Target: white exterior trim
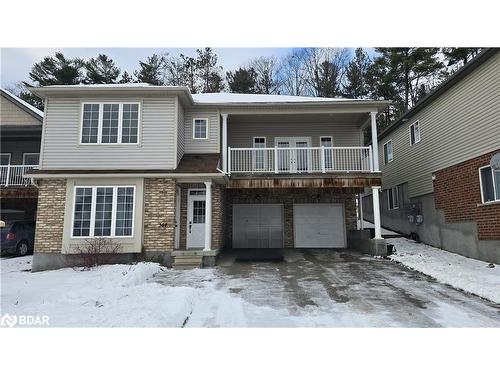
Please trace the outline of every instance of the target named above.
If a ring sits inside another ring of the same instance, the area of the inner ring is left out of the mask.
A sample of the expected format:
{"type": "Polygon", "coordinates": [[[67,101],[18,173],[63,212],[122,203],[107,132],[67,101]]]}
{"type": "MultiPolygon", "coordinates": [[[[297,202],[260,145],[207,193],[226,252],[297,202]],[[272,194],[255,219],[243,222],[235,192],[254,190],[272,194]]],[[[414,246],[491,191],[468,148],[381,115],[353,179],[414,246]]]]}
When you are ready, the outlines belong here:
{"type": "MultiPolygon", "coordinates": [[[[394,150],[392,138],[383,144],[383,155],[384,165],[388,164],[393,161],[394,157],[394,150]],[[387,151],[387,160],[386,162],[385,153],[386,147],[384,147],[390,143],[391,145],[391,157],[389,160],[389,154],[387,151]]],[[[375,152],[374,153],[375,155],[375,152]]]]}
{"type": "MultiPolygon", "coordinates": [[[[40,153],[35,153],[30,152],[26,153],[23,153],[23,157],[22,164],[25,165],[34,165],[30,163],[26,163],[25,160],[25,156],[28,155],[38,155],[39,159],[40,162],[40,153]]],[[[39,164],[38,162],[37,164],[39,164]]]]}
{"type": "Polygon", "coordinates": [[[483,166],[478,169],[480,186],[481,200],[482,204],[487,204],[496,202],[500,202],[500,199],[497,199],[497,193],[496,189],[495,178],[493,169],[491,169],[492,178],[494,199],[491,201],[485,201],[484,197],[483,188],[483,183],[482,179],[481,170],[487,168],[492,168],[488,165],[484,166],[483,166]]]}
{"type": "Polygon", "coordinates": [[[195,117],[193,117],[192,122],[192,139],[195,140],[208,140],[209,138],[209,127],[210,125],[209,118],[195,117]],[[195,137],[195,125],[196,121],[200,121],[201,120],[206,122],[206,128],[205,137],[203,138],[199,138],[195,137]]]}
{"type": "Polygon", "coordinates": [[[411,146],[418,144],[421,140],[421,128],[419,122],[419,120],[416,120],[416,121],[409,125],[409,129],[410,145],[411,146]],[[413,137],[415,141],[416,142],[412,143],[412,126],[413,128],[413,137]],[[418,127],[418,141],[417,139],[415,129],[417,129],[418,127]]]}

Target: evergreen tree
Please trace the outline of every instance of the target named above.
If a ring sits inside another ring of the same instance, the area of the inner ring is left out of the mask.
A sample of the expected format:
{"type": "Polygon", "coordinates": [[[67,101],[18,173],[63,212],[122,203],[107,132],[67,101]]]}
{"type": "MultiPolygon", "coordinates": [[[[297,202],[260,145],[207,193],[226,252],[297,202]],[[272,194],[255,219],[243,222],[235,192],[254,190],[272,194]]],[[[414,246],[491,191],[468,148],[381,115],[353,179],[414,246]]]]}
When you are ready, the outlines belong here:
{"type": "Polygon", "coordinates": [[[219,92],[223,90],[224,88],[223,78],[221,76],[222,67],[217,66],[218,57],[212,50],[212,49],[208,47],[203,50],[197,49],[198,57],[197,55],[196,64],[197,72],[201,82],[201,89],[203,93],[219,92]]]}
{"type": "Polygon", "coordinates": [[[379,76],[385,74],[384,84],[391,82],[395,90],[400,97],[403,104],[401,110],[406,110],[417,102],[417,92],[419,87],[423,84],[425,84],[440,74],[443,64],[438,60],[437,55],[440,48],[377,48],[376,50],[379,54],[374,61],[374,67],[380,70],[375,74],[379,76]]]}
{"type": "Polygon", "coordinates": [[[370,60],[367,54],[363,50],[362,48],[357,48],[355,52],[355,56],[353,60],[349,63],[346,69],[346,78],[347,82],[344,86],[344,96],[351,98],[365,98],[368,94],[368,88],[366,80],[367,76],[368,67],[370,66],[370,60]]]}
{"type": "Polygon", "coordinates": [[[151,56],[144,62],[139,60],[140,67],[139,71],[135,71],[134,74],[136,76],[137,82],[149,83],[150,84],[160,86],[164,84],[163,76],[166,62],[165,57],[155,54],[151,56]]]}
{"type": "Polygon", "coordinates": [[[18,97],[37,108],[42,111],[44,110],[44,103],[42,99],[37,96],[26,90],[24,90],[19,93],[18,97]]]}
{"type": "Polygon", "coordinates": [[[472,58],[480,52],[480,48],[456,48],[452,47],[450,48],[443,48],[442,51],[447,61],[447,65],[450,66],[455,65],[459,63],[465,64],[472,58]]]}
{"type": "Polygon", "coordinates": [[[34,64],[29,75],[32,81],[40,86],[53,85],[69,85],[78,84],[83,81],[83,76],[82,69],[85,63],[80,59],[67,59],[61,52],[57,52],[54,57],[46,57],[41,61],[34,64]]]}
{"type": "Polygon", "coordinates": [[[340,95],[340,69],[337,65],[327,60],[323,60],[314,71],[313,81],[313,86],[317,96],[322,97],[334,97],[340,95]]]}
{"type": "Polygon", "coordinates": [[[252,68],[247,69],[243,68],[239,68],[233,72],[227,72],[226,76],[230,91],[236,93],[255,93],[256,91],[257,75],[254,69],[252,68]]]}
{"type": "Polygon", "coordinates": [[[120,80],[117,82],[122,84],[125,83],[129,83],[133,82],[133,77],[126,71],[124,71],[121,76],[120,80]]]}
{"type": "Polygon", "coordinates": [[[99,54],[97,58],[90,58],[85,65],[87,71],[86,74],[86,83],[95,84],[104,84],[115,83],[120,73],[120,69],[115,65],[114,61],[104,54],[99,54]]]}

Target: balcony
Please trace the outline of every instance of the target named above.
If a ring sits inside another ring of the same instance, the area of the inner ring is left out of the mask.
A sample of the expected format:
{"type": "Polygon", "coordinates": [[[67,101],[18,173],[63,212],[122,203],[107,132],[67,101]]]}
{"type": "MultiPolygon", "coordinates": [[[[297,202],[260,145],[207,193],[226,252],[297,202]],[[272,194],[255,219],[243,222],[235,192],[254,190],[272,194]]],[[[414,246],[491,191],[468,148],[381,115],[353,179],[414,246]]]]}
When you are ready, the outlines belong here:
{"type": "Polygon", "coordinates": [[[15,186],[28,186],[32,185],[32,180],[23,176],[30,170],[38,168],[38,165],[2,165],[0,168],[0,186],[4,187],[15,186]]]}
{"type": "Polygon", "coordinates": [[[353,172],[364,173],[374,172],[372,153],[371,147],[311,147],[235,148],[228,147],[228,174],[312,174],[338,172],[347,173],[353,172]]]}

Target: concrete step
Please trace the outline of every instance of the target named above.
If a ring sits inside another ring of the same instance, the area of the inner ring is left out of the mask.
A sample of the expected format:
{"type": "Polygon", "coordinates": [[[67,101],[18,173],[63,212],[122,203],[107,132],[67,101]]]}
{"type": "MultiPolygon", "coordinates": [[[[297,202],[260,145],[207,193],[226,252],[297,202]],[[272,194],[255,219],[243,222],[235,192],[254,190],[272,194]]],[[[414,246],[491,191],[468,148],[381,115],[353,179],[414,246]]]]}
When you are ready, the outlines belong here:
{"type": "Polygon", "coordinates": [[[201,268],[202,264],[202,256],[190,255],[178,255],[174,257],[174,261],[173,266],[176,269],[182,269],[201,268]]]}

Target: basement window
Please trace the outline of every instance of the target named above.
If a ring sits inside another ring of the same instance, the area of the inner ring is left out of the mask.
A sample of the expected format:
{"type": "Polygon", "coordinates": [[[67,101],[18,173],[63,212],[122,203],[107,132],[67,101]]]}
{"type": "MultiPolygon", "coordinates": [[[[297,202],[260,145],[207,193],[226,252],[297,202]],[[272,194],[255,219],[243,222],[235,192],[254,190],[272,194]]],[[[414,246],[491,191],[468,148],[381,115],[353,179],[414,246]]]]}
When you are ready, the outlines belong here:
{"type": "Polygon", "coordinates": [[[399,186],[397,186],[387,190],[388,198],[388,206],[390,210],[397,209],[399,208],[399,186]]]}
{"type": "Polygon", "coordinates": [[[484,166],[479,169],[481,194],[482,202],[484,203],[500,201],[500,171],[495,171],[489,166],[484,166]]]}

